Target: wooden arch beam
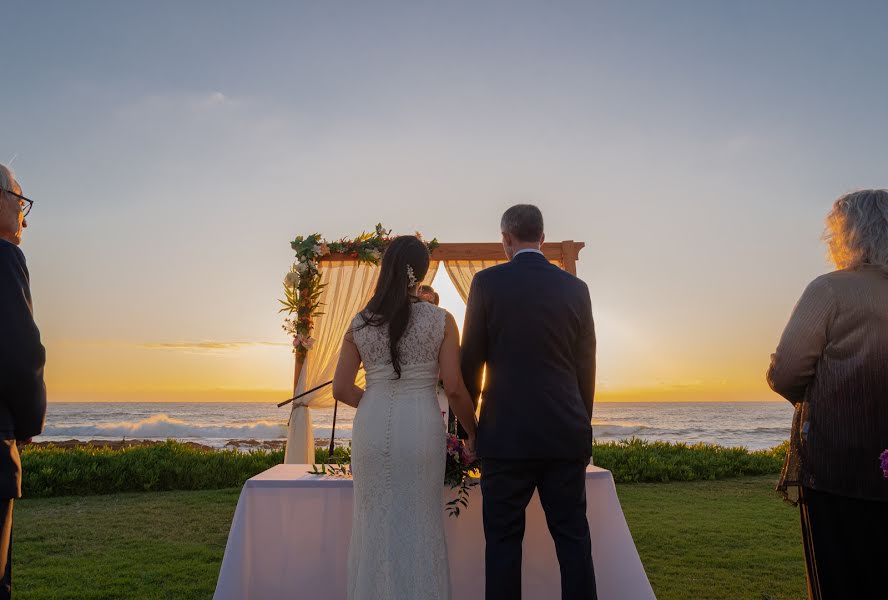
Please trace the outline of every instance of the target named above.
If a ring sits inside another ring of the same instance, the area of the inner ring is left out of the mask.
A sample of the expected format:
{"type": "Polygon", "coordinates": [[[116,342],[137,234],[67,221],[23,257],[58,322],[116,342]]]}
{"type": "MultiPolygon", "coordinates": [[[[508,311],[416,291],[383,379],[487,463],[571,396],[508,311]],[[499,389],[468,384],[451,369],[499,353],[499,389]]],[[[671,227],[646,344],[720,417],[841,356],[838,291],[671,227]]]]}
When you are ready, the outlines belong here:
{"type": "MultiPolygon", "coordinates": [[[[472,260],[489,260],[506,261],[501,243],[441,243],[432,252],[432,259],[441,261],[472,260]]],[[[548,260],[559,262],[565,270],[575,275],[579,252],[585,247],[584,242],[578,242],[571,240],[560,242],[546,242],[541,249],[548,260]]],[[[320,258],[320,262],[354,260],[346,254],[330,254],[320,258]]]]}

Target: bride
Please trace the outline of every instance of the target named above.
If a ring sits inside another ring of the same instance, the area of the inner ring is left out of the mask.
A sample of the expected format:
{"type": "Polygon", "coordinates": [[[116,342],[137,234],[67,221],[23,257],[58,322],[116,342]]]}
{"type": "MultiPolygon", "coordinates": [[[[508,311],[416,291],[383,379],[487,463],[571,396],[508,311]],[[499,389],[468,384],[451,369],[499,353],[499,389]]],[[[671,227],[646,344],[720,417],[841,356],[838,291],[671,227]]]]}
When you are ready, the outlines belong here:
{"type": "Polygon", "coordinates": [[[440,372],[450,406],[468,434],[467,447],[473,453],[476,423],[473,406],[460,373],[459,334],[455,320],[448,312],[416,297],[416,288],[428,272],[430,257],[427,247],[415,236],[395,237],[384,254],[375,293],[363,311],[357,314],[344,338],[333,384],[333,397],[358,409],[353,423],[352,468],[354,483],[354,513],[348,563],[348,600],[445,600],[450,598],[449,568],[444,532],[443,486],[446,448],[445,429],[436,396],[436,386],[440,372]],[[361,362],[366,370],[366,391],[354,384],[361,362]]]}

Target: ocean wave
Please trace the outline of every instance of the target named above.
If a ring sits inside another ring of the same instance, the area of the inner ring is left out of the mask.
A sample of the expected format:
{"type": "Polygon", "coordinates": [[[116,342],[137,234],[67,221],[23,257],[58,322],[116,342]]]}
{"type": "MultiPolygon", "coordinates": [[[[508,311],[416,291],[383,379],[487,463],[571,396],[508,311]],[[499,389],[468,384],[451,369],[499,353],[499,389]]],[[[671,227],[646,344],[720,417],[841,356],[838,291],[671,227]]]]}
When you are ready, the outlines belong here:
{"type": "Polygon", "coordinates": [[[597,424],[593,422],[593,434],[595,438],[606,437],[627,437],[641,433],[651,428],[638,424],[627,425],[605,424],[597,424]]]}
{"type": "MultiPolygon", "coordinates": [[[[315,427],[313,430],[314,437],[318,440],[329,440],[331,432],[331,427],[315,427]]],[[[336,439],[352,439],[352,427],[347,427],[340,428],[339,424],[337,424],[335,435],[336,439]]]]}
{"type": "Polygon", "coordinates": [[[42,436],[67,436],[75,439],[96,437],[131,438],[215,438],[238,439],[275,439],[286,438],[287,430],[286,423],[267,421],[260,421],[244,424],[226,424],[220,425],[195,423],[173,418],[162,413],[138,421],[128,422],[101,423],[93,425],[47,425],[44,429],[42,436]]]}

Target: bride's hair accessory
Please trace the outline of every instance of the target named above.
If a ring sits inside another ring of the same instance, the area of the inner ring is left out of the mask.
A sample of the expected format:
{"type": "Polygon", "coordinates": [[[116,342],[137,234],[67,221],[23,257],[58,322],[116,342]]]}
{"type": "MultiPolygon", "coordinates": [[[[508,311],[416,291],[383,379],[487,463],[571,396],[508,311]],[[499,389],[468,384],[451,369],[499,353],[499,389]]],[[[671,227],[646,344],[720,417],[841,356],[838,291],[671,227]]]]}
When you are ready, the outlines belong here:
{"type": "Polygon", "coordinates": [[[417,282],[414,271],[412,266],[408,264],[407,267],[408,284],[408,288],[413,287],[417,284],[417,282]]]}

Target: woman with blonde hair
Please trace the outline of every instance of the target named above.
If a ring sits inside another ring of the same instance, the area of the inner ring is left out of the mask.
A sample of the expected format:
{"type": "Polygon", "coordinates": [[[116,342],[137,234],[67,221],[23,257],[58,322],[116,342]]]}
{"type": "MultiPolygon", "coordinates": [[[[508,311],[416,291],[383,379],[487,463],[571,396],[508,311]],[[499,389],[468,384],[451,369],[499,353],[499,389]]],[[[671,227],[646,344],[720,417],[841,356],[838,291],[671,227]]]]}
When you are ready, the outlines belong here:
{"type": "Polygon", "coordinates": [[[880,455],[888,446],[888,190],[863,190],[839,197],[827,217],[824,238],[836,270],[810,282],[794,310],[772,359],[766,378],[772,389],[795,405],[789,452],[778,486],[788,500],[800,505],[809,594],[811,599],[866,598],[885,587],[884,577],[888,570],[888,482],[880,467],[880,455]]]}

